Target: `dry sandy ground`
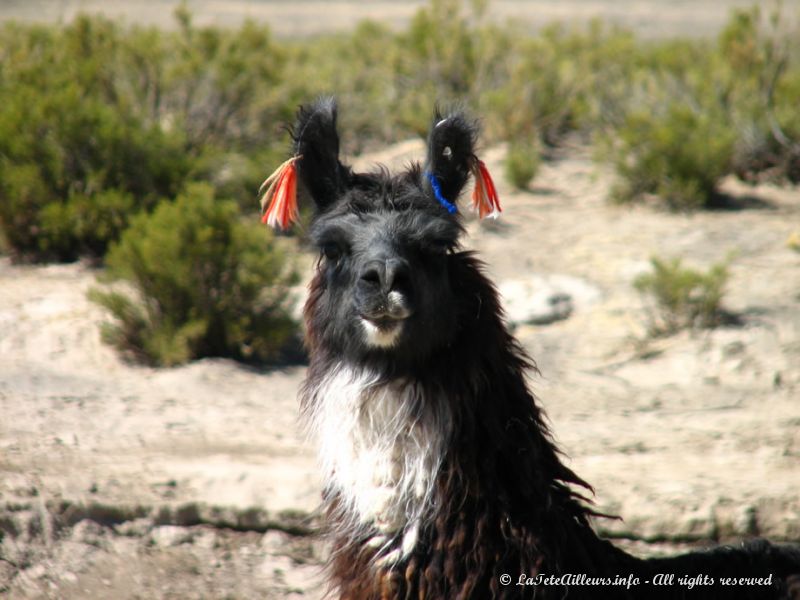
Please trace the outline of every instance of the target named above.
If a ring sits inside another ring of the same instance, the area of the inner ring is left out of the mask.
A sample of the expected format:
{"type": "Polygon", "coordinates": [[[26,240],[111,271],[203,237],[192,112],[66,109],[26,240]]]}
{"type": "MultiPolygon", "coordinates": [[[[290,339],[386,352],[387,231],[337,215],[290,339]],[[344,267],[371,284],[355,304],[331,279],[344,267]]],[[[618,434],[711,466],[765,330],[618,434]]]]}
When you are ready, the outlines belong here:
{"type": "MultiPolygon", "coordinates": [[[[592,165],[585,148],[575,147],[545,165],[530,191],[518,193],[499,183],[505,210],[502,220],[483,226],[471,220],[467,244],[482,253],[492,277],[508,290],[543,281],[571,281],[575,307],[570,317],[547,325],[518,324],[516,334],[537,360],[543,375],[531,379],[573,468],[596,486],[597,507],[623,515],[624,522],[600,522],[599,528],[643,553],[675,548],[675,542],[705,543],[757,534],[800,542],[800,255],[786,248],[787,237],[800,228],[800,191],[790,189],[726,187],[740,198],[741,209],[684,215],[666,214],[648,207],[616,208],[604,202],[611,177],[592,165]],[[740,318],[739,325],[648,340],[645,304],[631,286],[652,255],[681,256],[702,268],[725,257],[735,251],[725,306],[740,318]]],[[[224,360],[206,360],[180,368],[157,370],[125,364],[99,341],[98,326],[105,316],[85,298],[97,274],[81,264],[22,268],[0,258],[0,596],[12,598],[123,599],[321,597],[319,563],[326,549],[313,535],[319,486],[313,453],[297,428],[295,391],[303,377],[303,367],[259,372],[224,360]]],[[[421,143],[408,141],[359,162],[397,163],[422,153],[421,143]]],[[[499,176],[502,147],[485,153],[490,167],[499,176]]]]}
{"type": "MultiPolygon", "coordinates": [[[[715,34],[727,20],[732,9],[748,7],[760,3],[754,0],[493,0],[489,2],[486,18],[500,23],[512,20],[524,29],[537,30],[554,21],[584,25],[596,17],[633,30],[643,37],[704,36],[715,34]]],[[[271,0],[186,0],[197,24],[237,26],[247,18],[268,23],[278,37],[294,37],[349,30],[361,19],[379,20],[395,28],[405,27],[416,11],[428,3],[421,0],[402,2],[387,0],[296,0],[291,2],[271,0]]],[[[3,0],[0,4],[0,21],[12,18],[33,21],[57,22],[71,19],[80,12],[102,13],[110,17],[123,19],[127,22],[168,27],[175,25],[171,16],[178,0],[3,0]]],[[[784,0],[784,15],[796,15],[800,0],[784,0]]],[[[760,2],[769,7],[772,3],[760,2]]]]}

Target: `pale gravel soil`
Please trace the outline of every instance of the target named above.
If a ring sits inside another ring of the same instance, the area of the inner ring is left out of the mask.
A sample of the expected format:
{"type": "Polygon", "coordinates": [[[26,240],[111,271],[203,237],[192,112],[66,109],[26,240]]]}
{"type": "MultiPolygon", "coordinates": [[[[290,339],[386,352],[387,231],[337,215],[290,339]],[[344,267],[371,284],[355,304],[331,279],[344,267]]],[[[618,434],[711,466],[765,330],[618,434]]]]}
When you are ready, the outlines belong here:
{"type": "MultiPolygon", "coordinates": [[[[483,19],[498,23],[512,22],[523,30],[535,31],[556,22],[585,26],[594,19],[602,19],[611,24],[627,28],[646,38],[662,38],[676,35],[700,37],[714,35],[723,27],[732,10],[746,8],[759,3],[751,0],[579,0],[491,0],[483,19]]],[[[271,0],[187,0],[195,22],[199,25],[237,26],[247,19],[268,23],[277,37],[292,38],[352,30],[359,20],[368,19],[379,21],[395,29],[406,27],[416,12],[428,3],[421,0],[398,2],[387,0],[296,0],[291,2],[271,0]]],[[[69,21],[82,12],[98,13],[127,22],[169,28],[175,26],[173,11],[179,3],[174,0],[5,0],[0,5],[0,21],[10,19],[40,22],[69,21]]],[[[784,0],[784,18],[796,18],[800,0],[784,0]]],[[[760,2],[768,9],[774,6],[769,2],[760,2]]]]}
{"type": "MultiPolygon", "coordinates": [[[[730,540],[754,534],[800,542],[800,255],[786,248],[787,237],[800,228],[800,192],[796,189],[726,187],[731,193],[763,199],[758,208],[682,215],[664,213],[650,207],[618,208],[604,202],[611,176],[591,163],[586,149],[576,145],[543,167],[530,192],[519,193],[498,182],[505,209],[502,219],[484,226],[470,219],[467,245],[480,251],[495,282],[555,273],[580,279],[600,292],[593,301],[577,308],[570,318],[545,326],[520,325],[515,332],[540,365],[542,375],[531,379],[571,466],[595,486],[597,507],[625,516],[624,522],[600,521],[601,531],[637,541],[631,549],[642,554],[675,550],[674,542],[730,540]],[[630,285],[652,254],[683,257],[692,264],[704,267],[736,251],[725,306],[740,318],[740,325],[653,340],[647,337],[645,304],[630,285]]],[[[126,364],[98,340],[102,311],[85,299],[97,273],[83,265],[15,266],[0,258],[0,529],[0,594],[10,598],[319,598],[322,592],[319,564],[326,548],[313,535],[319,486],[314,456],[297,423],[296,391],[304,372],[302,367],[257,371],[223,360],[205,360],[180,368],[158,370],[126,364]]],[[[396,165],[422,154],[421,142],[406,142],[358,161],[360,168],[377,161],[396,165]]],[[[502,147],[484,154],[500,180],[502,147]]]]}

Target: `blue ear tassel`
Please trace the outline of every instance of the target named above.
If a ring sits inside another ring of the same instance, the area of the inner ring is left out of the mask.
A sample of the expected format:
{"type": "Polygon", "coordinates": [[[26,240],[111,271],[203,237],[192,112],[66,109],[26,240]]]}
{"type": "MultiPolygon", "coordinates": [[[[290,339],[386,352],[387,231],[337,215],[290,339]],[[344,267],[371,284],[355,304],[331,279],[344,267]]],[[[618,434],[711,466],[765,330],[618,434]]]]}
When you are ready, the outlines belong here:
{"type": "Polygon", "coordinates": [[[430,181],[435,197],[440,204],[451,214],[456,213],[458,209],[455,205],[451,203],[443,196],[439,182],[436,176],[431,172],[425,172],[426,175],[430,181]]]}

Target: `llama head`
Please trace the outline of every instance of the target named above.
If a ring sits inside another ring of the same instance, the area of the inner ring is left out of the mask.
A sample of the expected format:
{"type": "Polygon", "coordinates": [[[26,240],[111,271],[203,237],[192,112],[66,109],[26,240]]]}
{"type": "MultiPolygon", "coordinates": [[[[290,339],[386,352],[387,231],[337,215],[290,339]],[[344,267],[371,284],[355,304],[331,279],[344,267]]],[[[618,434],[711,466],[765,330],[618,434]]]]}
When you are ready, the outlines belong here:
{"type": "Polygon", "coordinates": [[[457,251],[463,228],[455,204],[477,160],[474,155],[475,125],[460,113],[436,114],[428,138],[426,163],[421,167],[416,164],[395,175],[382,168],[370,173],[357,173],[340,161],[335,102],[325,98],[300,110],[294,132],[297,177],[316,207],[310,229],[310,239],[320,253],[318,271],[306,309],[311,349],[320,348],[357,361],[373,360],[396,366],[423,361],[432,353],[445,349],[453,339],[458,311],[452,265],[460,257],[457,251]]]}

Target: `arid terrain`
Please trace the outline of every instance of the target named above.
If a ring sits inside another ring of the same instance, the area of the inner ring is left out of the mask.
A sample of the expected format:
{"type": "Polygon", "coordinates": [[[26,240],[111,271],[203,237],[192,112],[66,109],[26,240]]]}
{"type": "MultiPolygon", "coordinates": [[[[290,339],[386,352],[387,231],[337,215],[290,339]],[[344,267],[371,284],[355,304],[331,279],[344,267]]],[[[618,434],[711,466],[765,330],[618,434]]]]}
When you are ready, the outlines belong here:
{"type": "MultiPolygon", "coordinates": [[[[732,196],[730,209],[689,215],[664,213],[651,207],[619,208],[605,202],[611,175],[591,162],[588,149],[576,144],[544,164],[529,192],[513,192],[501,178],[502,146],[483,153],[498,178],[504,209],[502,219],[481,225],[470,216],[468,245],[479,251],[505,296],[512,326],[543,372],[530,378],[571,466],[595,486],[597,507],[624,517],[624,521],[599,521],[598,528],[637,553],[649,554],[755,535],[800,542],[800,257],[785,242],[800,226],[800,190],[767,187],[747,188],[731,180],[724,187],[732,196]],[[737,324],[655,339],[647,335],[647,304],[631,284],[648,266],[651,255],[684,257],[689,265],[705,267],[733,255],[725,305],[737,324]]],[[[85,298],[98,273],[85,265],[18,266],[0,258],[0,595],[11,598],[124,599],[321,597],[320,564],[326,547],[314,534],[319,486],[313,450],[299,429],[295,396],[304,367],[257,371],[226,360],[206,360],[178,368],[158,370],[125,364],[99,340],[98,325],[106,317],[85,298]]],[[[375,162],[399,164],[422,155],[422,142],[408,141],[357,161],[363,167],[375,162]]]]}
{"type": "MultiPolygon", "coordinates": [[[[513,191],[502,178],[503,146],[481,153],[497,179],[504,212],[500,220],[480,224],[470,215],[466,245],[479,251],[504,297],[511,327],[542,370],[530,379],[570,465],[594,486],[596,506],[625,520],[598,520],[598,529],[635,553],[650,555],[759,535],[780,541],[800,541],[800,254],[788,248],[786,239],[800,231],[800,189],[725,183],[728,208],[691,214],[666,213],[652,206],[618,207],[605,201],[612,181],[609,171],[592,163],[589,148],[573,142],[543,164],[529,191],[513,191]],[[683,258],[687,265],[704,268],[729,258],[731,275],[723,302],[732,322],[722,327],[655,338],[648,334],[649,303],[632,286],[654,256],[683,258]]],[[[204,360],[179,368],[155,369],[127,364],[100,341],[99,326],[107,316],[86,297],[99,272],[85,264],[19,266],[0,256],[0,599],[115,600],[321,598],[324,591],[320,567],[326,551],[315,510],[321,490],[313,450],[298,424],[296,392],[305,374],[302,366],[258,370],[225,360],[204,360]]],[[[649,37],[714,34],[734,7],[749,6],[751,1],[576,0],[496,1],[486,17],[499,21],[512,18],[533,30],[554,19],[578,23],[600,16],[649,37]]],[[[422,2],[297,2],[194,0],[187,3],[199,24],[236,25],[248,17],[269,22],[276,35],[284,38],[346,29],[365,16],[402,28],[422,2]]],[[[0,20],[69,21],[80,10],[99,11],[126,21],[170,27],[175,1],[9,0],[0,3],[0,20]]],[[[423,156],[423,142],[411,139],[356,161],[362,169],[374,163],[400,165],[423,156]]],[[[299,254],[308,280],[313,257],[299,254]]],[[[302,303],[304,286],[298,286],[296,301],[302,303]]]]}

